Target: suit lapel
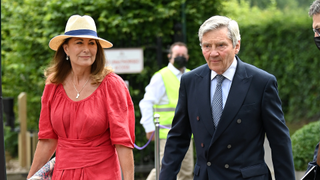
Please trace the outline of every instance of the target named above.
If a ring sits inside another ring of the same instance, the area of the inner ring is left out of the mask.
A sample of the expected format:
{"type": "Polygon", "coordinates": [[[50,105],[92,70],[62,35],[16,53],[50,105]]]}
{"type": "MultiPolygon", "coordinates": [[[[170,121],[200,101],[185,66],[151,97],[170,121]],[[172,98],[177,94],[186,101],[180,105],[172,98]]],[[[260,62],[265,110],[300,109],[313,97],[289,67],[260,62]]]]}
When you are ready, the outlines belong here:
{"type": "Polygon", "coordinates": [[[237,57],[236,57],[238,62],[237,69],[235,73],[226,103],[217,128],[215,132],[215,134],[211,142],[211,146],[214,143],[225,130],[233,120],[234,117],[238,112],[241,107],[250,86],[252,78],[252,76],[248,77],[245,67],[244,63],[237,57]]]}
{"type": "Polygon", "coordinates": [[[197,81],[197,87],[196,85],[197,93],[197,101],[198,109],[202,124],[203,123],[205,123],[205,126],[207,130],[210,134],[212,137],[213,133],[214,125],[213,123],[211,111],[210,94],[210,84],[211,82],[210,75],[211,70],[209,69],[208,65],[205,65],[202,71],[198,74],[195,75],[198,76],[197,81]]]}

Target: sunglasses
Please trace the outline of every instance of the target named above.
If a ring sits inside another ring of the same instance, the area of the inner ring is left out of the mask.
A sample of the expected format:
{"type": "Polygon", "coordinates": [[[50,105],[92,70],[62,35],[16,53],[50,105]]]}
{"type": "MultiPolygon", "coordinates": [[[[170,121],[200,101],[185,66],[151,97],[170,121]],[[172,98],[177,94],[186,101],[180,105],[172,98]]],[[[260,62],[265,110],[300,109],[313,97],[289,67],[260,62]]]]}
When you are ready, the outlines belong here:
{"type": "Polygon", "coordinates": [[[318,29],[313,29],[314,33],[317,33],[320,37],[320,28],[316,28],[318,29]]]}

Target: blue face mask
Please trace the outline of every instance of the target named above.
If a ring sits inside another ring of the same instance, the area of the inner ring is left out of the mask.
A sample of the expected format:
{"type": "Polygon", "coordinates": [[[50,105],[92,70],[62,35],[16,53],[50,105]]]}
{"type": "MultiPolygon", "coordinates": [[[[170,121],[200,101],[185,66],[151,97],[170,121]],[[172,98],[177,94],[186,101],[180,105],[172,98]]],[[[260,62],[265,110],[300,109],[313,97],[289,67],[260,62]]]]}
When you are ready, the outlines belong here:
{"type": "Polygon", "coordinates": [[[320,36],[316,37],[314,37],[314,39],[315,43],[319,50],[320,50],[320,36]]]}

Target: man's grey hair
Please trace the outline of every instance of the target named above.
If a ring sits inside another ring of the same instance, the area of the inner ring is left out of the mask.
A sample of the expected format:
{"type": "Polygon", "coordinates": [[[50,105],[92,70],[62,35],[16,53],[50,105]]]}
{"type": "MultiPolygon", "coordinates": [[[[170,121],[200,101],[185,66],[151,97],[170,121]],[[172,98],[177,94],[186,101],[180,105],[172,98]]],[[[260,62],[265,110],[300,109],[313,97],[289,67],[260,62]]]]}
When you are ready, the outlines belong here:
{"type": "Polygon", "coordinates": [[[200,27],[198,33],[200,43],[202,42],[202,38],[204,34],[210,31],[225,27],[227,27],[228,31],[228,36],[232,43],[234,48],[240,40],[241,39],[240,34],[238,23],[235,21],[230,19],[230,18],[224,16],[220,16],[216,15],[218,16],[213,16],[205,21],[200,27]]]}
{"type": "Polygon", "coordinates": [[[312,17],[317,14],[320,14],[320,0],[315,0],[310,7],[309,12],[309,16],[312,17]]]}

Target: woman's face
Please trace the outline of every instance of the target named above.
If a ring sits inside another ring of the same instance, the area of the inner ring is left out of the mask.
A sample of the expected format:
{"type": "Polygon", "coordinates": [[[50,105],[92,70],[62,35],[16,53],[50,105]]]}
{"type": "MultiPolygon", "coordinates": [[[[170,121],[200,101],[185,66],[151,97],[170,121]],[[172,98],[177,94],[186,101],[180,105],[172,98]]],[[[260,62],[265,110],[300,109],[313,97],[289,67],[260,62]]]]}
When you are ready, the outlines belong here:
{"type": "Polygon", "coordinates": [[[85,38],[80,38],[74,37],[69,40],[68,43],[63,45],[64,50],[67,55],[71,61],[72,67],[79,66],[85,66],[83,67],[91,66],[94,62],[96,58],[97,50],[97,44],[95,39],[85,38]]]}

